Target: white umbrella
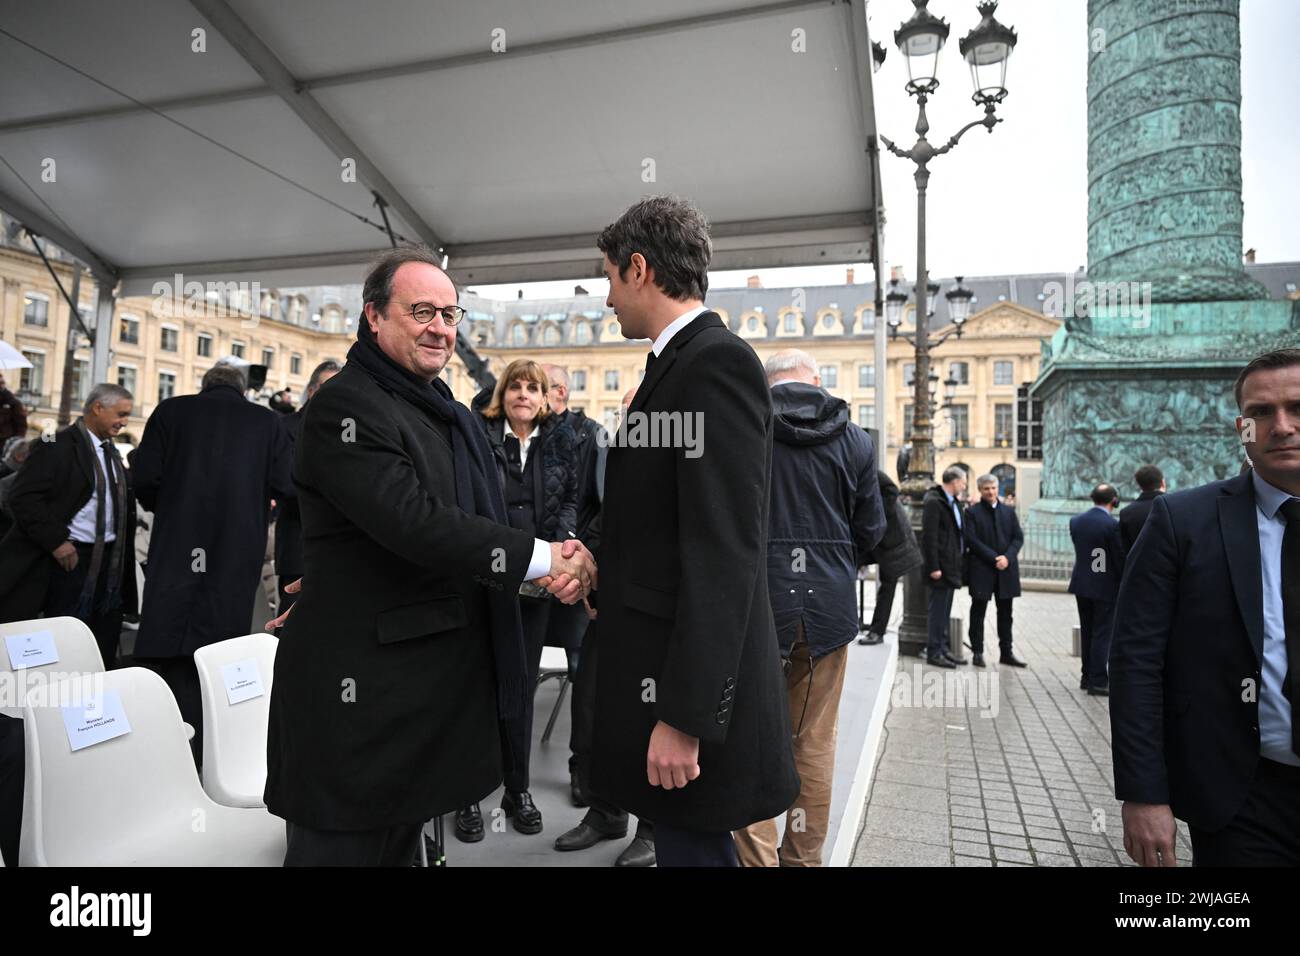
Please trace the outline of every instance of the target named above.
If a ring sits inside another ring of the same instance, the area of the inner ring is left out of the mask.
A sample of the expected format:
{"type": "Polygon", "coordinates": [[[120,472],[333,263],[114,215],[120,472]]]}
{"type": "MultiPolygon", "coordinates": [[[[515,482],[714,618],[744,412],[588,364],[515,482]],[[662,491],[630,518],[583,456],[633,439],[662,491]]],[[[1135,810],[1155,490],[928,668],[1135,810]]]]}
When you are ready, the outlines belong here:
{"type": "Polygon", "coordinates": [[[17,349],[0,339],[0,369],[16,369],[31,368],[32,364],[17,349]]]}

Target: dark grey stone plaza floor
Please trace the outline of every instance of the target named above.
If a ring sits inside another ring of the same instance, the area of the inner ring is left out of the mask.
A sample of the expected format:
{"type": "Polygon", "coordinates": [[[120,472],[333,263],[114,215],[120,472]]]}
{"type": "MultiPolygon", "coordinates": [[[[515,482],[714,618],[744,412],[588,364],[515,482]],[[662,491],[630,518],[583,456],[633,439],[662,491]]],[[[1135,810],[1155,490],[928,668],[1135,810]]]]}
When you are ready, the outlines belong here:
{"type": "MultiPolygon", "coordinates": [[[[914,657],[900,657],[878,759],[851,866],[1132,866],[1124,851],[1120,804],[1114,797],[1107,698],[1090,696],[1079,689],[1080,661],[1071,655],[1071,626],[1078,622],[1072,595],[1029,591],[1015,603],[1015,643],[1030,667],[944,670],[927,667],[914,657]]],[[[1180,823],[1177,853],[1181,865],[1190,862],[1191,853],[1185,826],[1180,823]]],[[[966,619],[969,600],[963,591],[954,603],[953,615],[966,619]]],[[[985,639],[996,660],[996,638],[990,625],[985,639]]]]}

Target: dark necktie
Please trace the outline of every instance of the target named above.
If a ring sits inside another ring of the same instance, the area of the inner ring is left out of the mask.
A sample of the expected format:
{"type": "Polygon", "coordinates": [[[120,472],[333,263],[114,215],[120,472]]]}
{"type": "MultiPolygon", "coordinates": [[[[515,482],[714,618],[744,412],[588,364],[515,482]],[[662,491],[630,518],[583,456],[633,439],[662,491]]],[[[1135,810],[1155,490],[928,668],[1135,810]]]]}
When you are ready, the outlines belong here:
{"type": "Polygon", "coordinates": [[[115,511],[114,517],[116,522],[119,506],[117,468],[117,452],[111,440],[105,440],[100,444],[103,449],[107,476],[108,500],[113,503],[115,511]]]}
{"type": "Polygon", "coordinates": [[[1291,705],[1293,752],[1300,757],[1300,499],[1292,498],[1280,506],[1279,511],[1286,521],[1281,558],[1281,578],[1284,630],[1288,661],[1283,690],[1291,705]]]}
{"type": "Polygon", "coordinates": [[[652,367],[657,357],[654,351],[652,349],[647,355],[643,379],[649,375],[652,367]]]}

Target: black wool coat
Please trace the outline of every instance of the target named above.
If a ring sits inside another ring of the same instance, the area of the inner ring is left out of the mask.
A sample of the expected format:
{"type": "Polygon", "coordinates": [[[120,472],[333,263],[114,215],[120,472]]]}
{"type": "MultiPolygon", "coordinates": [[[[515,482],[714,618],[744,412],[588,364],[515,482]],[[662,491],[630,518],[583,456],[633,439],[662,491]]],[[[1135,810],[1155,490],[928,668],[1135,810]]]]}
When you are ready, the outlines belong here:
{"type": "Polygon", "coordinates": [[[307,827],[332,830],[364,830],[421,822],[478,801],[497,787],[502,779],[496,682],[489,629],[488,588],[517,592],[532,556],[533,536],[461,510],[456,503],[450,427],[398,395],[352,361],[312,396],[297,445],[294,470],[303,525],[304,587],[282,631],[270,704],[266,804],[272,813],[307,827]]]}
{"type": "MultiPolygon", "coordinates": [[[[566,421],[555,415],[549,415],[542,421],[530,452],[533,508],[538,537],[547,541],[562,541],[575,535],[578,462],[575,453],[575,437],[572,429],[566,421]],[[536,464],[539,460],[543,466],[539,469],[536,464]]],[[[507,458],[504,443],[506,420],[504,414],[494,419],[484,418],[481,414],[475,416],[487,436],[502,487],[506,484],[507,458]]]]}
{"type": "Polygon", "coordinates": [[[196,395],[174,397],[159,404],[147,422],[141,443],[132,456],[132,474],[139,502],[154,515],[147,560],[145,596],[134,654],[139,658],[186,657],[202,646],[249,633],[266,550],[270,500],[292,495],[288,441],[277,413],[248,401],[234,388],[218,385],[196,395]]]}
{"type": "Polygon", "coordinates": [[[999,503],[995,509],[981,500],[969,506],[965,514],[965,539],[969,554],[967,581],[971,597],[979,599],[1020,597],[1021,591],[1018,561],[1018,553],[1023,545],[1023,533],[1014,508],[999,503]],[[995,566],[995,559],[1001,555],[1008,557],[1008,567],[1000,572],[995,566]]]}
{"type": "MultiPolygon", "coordinates": [[[[52,571],[58,567],[51,552],[68,539],[69,524],[95,492],[94,452],[75,424],[58,432],[53,442],[37,441],[24,465],[14,478],[9,503],[15,522],[0,543],[0,623],[33,619],[42,612],[52,571]]],[[[137,605],[135,565],[135,498],[131,469],[126,469],[126,508],[127,516],[120,588],[123,612],[135,612],[137,605]]]]}
{"type": "Polygon", "coordinates": [[[703,414],[703,430],[692,450],[679,440],[676,447],[619,447],[619,438],[609,450],[598,556],[601,645],[597,682],[591,773],[591,790],[618,806],[656,823],[708,832],[732,831],[788,810],[800,791],[792,750],[787,694],[767,586],[766,555],[773,419],[765,372],[750,346],[727,329],[716,313],[704,312],[675,334],[643,379],[619,435],[635,435],[638,413],[678,413],[679,436],[685,437],[683,414],[703,414]],[[681,790],[650,787],[646,770],[648,742],[659,720],[699,740],[700,776],[681,790]]]}
{"type": "Polygon", "coordinates": [[[922,537],[923,571],[926,583],[932,585],[941,583],[952,588],[960,588],[964,582],[965,558],[961,532],[951,506],[941,485],[935,485],[926,492],[923,501],[922,521],[923,527],[922,537]],[[942,571],[942,578],[937,582],[928,576],[935,570],[942,571]]]}

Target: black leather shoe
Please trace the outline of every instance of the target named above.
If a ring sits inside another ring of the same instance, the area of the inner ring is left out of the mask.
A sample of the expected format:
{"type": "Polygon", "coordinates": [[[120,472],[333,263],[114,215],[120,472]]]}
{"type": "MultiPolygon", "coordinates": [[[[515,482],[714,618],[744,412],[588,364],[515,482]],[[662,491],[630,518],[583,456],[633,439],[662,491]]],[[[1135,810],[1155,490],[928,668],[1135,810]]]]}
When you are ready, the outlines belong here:
{"type": "Polygon", "coordinates": [[[884,643],[884,636],[869,629],[858,638],[859,645],[878,645],[884,643]]]}
{"type": "Polygon", "coordinates": [[[948,651],[944,651],[944,657],[946,658],[955,665],[965,665],[969,663],[969,661],[966,657],[955,655],[948,651]]]}
{"type": "Polygon", "coordinates": [[[485,832],[483,820],[479,804],[475,803],[457,813],[454,827],[455,835],[461,842],[470,843],[478,842],[484,839],[485,832]]]}
{"type": "Polygon", "coordinates": [[[541,832],[543,828],[542,815],[535,805],[528,791],[513,792],[507,790],[503,795],[501,805],[507,816],[513,818],[514,828],[520,833],[530,835],[541,832]]]}
{"type": "Polygon", "coordinates": [[[1109,689],[1108,684],[1104,686],[1090,686],[1087,693],[1091,696],[1109,696],[1109,689]]]}
{"type": "Polygon", "coordinates": [[[1022,668],[1027,667],[1027,662],[1017,656],[1013,651],[1009,650],[1001,653],[999,661],[999,664],[1009,666],[1022,668]]]}
{"type": "Polygon", "coordinates": [[[975,668],[985,668],[986,663],[982,652],[973,652],[971,662],[975,668]]]}
{"type": "Polygon", "coordinates": [[[605,840],[616,840],[624,838],[627,833],[626,829],[619,832],[605,833],[589,825],[584,820],[575,827],[559,836],[555,842],[555,850],[563,852],[585,850],[605,840]]]}
{"type": "Polygon", "coordinates": [[[925,659],[929,665],[942,668],[955,669],[956,664],[946,656],[942,655],[927,655],[925,659]]]}
{"type": "Polygon", "coordinates": [[[614,863],[615,867],[651,867],[656,865],[656,856],[654,843],[642,837],[635,837],[622,852],[614,863]]]}
{"type": "Polygon", "coordinates": [[[578,775],[571,772],[570,777],[571,800],[574,806],[580,808],[584,808],[588,806],[588,802],[582,788],[578,775]]]}

